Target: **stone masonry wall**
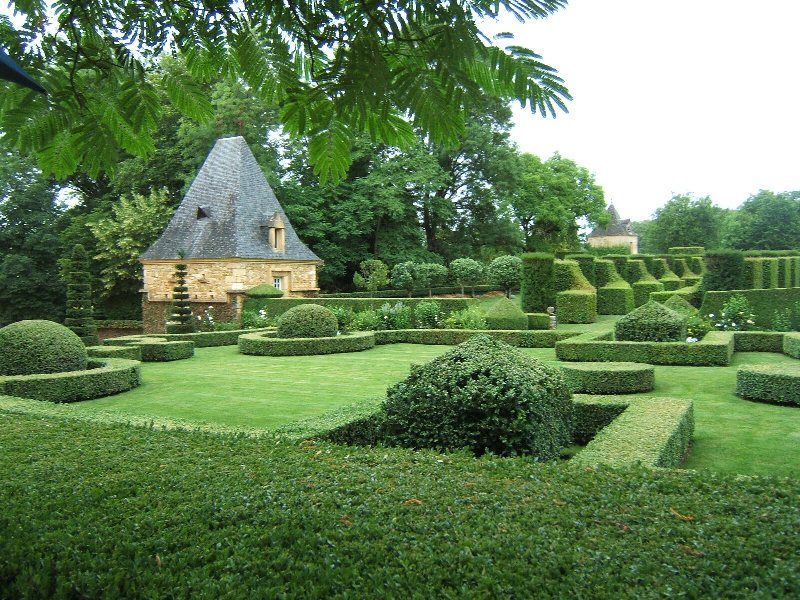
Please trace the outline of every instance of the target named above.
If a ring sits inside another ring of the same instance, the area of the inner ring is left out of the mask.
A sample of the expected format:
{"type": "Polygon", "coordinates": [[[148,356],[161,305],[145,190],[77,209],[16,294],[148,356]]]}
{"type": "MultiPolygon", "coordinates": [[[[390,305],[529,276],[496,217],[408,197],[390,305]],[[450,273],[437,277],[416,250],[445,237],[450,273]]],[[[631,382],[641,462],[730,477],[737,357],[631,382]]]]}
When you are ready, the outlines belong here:
{"type": "Polygon", "coordinates": [[[638,236],[596,236],[594,237],[589,237],[588,240],[589,245],[595,247],[622,246],[628,246],[633,254],[638,252],[638,236]]]}

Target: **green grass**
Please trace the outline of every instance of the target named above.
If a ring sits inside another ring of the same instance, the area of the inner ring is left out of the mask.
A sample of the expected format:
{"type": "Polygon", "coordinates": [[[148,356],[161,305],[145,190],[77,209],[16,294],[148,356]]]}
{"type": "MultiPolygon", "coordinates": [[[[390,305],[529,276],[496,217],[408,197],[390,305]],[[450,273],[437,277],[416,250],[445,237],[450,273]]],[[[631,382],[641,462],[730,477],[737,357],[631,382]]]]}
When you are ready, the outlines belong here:
{"type": "Polygon", "coordinates": [[[568,464],[537,464],[527,459],[477,459],[461,454],[282,443],[268,439],[139,428],[8,413],[0,411],[0,597],[219,598],[396,598],[671,597],[796,597],[800,586],[799,553],[800,481],[632,470],[573,469],[568,464]]]}

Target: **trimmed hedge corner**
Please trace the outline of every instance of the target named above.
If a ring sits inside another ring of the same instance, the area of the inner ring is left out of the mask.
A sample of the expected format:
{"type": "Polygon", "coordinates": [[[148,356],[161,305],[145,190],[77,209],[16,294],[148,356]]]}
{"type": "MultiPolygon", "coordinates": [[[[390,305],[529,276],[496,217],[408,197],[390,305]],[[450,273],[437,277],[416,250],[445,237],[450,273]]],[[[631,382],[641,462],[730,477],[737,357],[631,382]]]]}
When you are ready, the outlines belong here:
{"type": "Polygon", "coordinates": [[[796,332],[792,332],[783,334],[782,352],[791,357],[800,359],[800,333],[796,332]]]}
{"type": "Polygon", "coordinates": [[[494,303],[490,307],[486,312],[485,317],[487,328],[493,330],[527,330],[528,326],[528,318],[519,306],[513,301],[505,297],[499,299],[494,303]]]}
{"type": "Polygon", "coordinates": [[[528,321],[528,330],[546,330],[550,329],[550,315],[547,313],[526,313],[528,321]]]}
{"type": "Polygon", "coordinates": [[[520,289],[522,309],[526,312],[544,311],[550,306],[555,306],[555,294],[553,286],[554,255],[546,253],[528,253],[521,255],[522,271],[520,289]]]}
{"type": "MultiPolygon", "coordinates": [[[[167,339],[168,337],[126,336],[105,340],[106,346],[135,346],[140,348],[142,362],[164,362],[187,359],[194,356],[194,343],[190,341],[167,339]]],[[[175,334],[171,337],[190,334],[175,334]]]]}
{"type": "Polygon", "coordinates": [[[597,292],[589,290],[568,290],[557,293],[556,312],[559,322],[564,323],[573,323],[577,324],[594,323],[597,319],[597,292]]]}
{"type": "Polygon", "coordinates": [[[127,391],[140,385],[140,365],[138,361],[110,358],[97,359],[91,358],[87,364],[88,369],[56,373],[33,375],[6,376],[0,377],[0,394],[60,403],[67,403],[94,399],[127,391]]]}
{"type": "Polygon", "coordinates": [[[572,363],[559,365],[564,372],[566,381],[574,393],[596,394],[631,394],[651,391],[655,386],[654,366],[645,364],[629,362],[591,362],[589,363],[572,363]]]}
{"type": "Polygon", "coordinates": [[[376,341],[374,332],[359,332],[329,337],[303,338],[277,338],[273,332],[242,334],[238,340],[239,352],[246,355],[269,356],[293,356],[327,354],[364,351],[375,346],[376,341]]]}
{"type": "Polygon", "coordinates": [[[760,331],[736,331],[734,334],[734,350],[738,352],[769,352],[782,353],[784,346],[784,338],[785,334],[782,332],[760,331]]]}
{"type": "Polygon", "coordinates": [[[132,360],[142,361],[142,355],[141,348],[135,345],[117,346],[107,345],[109,346],[92,346],[86,348],[88,356],[95,359],[110,358],[118,358],[132,360]]]}
{"type": "Polygon", "coordinates": [[[750,365],[740,367],[737,372],[736,394],[748,400],[784,405],[800,406],[800,364],[782,364],[778,365],[750,365]]]}
{"type": "Polygon", "coordinates": [[[632,311],[635,307],[633,291],[630,285],[619,274],[613,261],[609,260],[599,259],[595,263],[595,273],[597,284],[597,313],[604,315],[623,315],[632,311]]]}

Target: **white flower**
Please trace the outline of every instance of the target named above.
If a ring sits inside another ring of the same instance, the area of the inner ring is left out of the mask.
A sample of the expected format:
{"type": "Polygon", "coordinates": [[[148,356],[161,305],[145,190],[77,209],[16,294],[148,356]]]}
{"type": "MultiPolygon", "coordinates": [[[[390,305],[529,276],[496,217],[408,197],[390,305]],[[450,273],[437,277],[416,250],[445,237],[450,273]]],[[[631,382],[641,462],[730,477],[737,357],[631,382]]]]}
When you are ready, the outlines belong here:
{"type": "Polygon", "coordinates": [[[694,343],[698,341],[698,338],[692,337],[690,336],[686,338],[686,342],[689,343],[694,343]]]}
{"type": "Polygon", "coordinates": [[[748,319],[747,322],[749,324],[754,324],[754,321],[750,319],[748,319]]]}
{"type": "Polygon", "coordinates": [[[711,318],[714,318],[715,315],[713,313],[708,315],[710,319],[711,318]]]}

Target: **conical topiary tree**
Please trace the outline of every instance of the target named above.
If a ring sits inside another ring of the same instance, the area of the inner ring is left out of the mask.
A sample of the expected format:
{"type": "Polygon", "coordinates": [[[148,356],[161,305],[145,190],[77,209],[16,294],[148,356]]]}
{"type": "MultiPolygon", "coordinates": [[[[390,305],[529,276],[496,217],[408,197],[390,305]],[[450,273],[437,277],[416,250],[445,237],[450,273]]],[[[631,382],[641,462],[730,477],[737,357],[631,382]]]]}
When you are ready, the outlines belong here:
{"type": "Polygon", "coordinates": [[[186,281],[188,265],[179,262],[175,267],[175,276],[176,285],[173,289],[172,302],[172,308],[169,321],[166,326],[166,333],[190,333],[194,331],[194,323],[192,319],[192,313],[186,281]]]}
{"type": "Polygon", "coordinates": [[[94,320],[91,297],[91,284],[89,268],[89,257],[83,245],[76,244],[70,257],[67,275],[67,301],[65,325],[81,338],[86,346],[92,346],[100,344],[94,320]]]}

